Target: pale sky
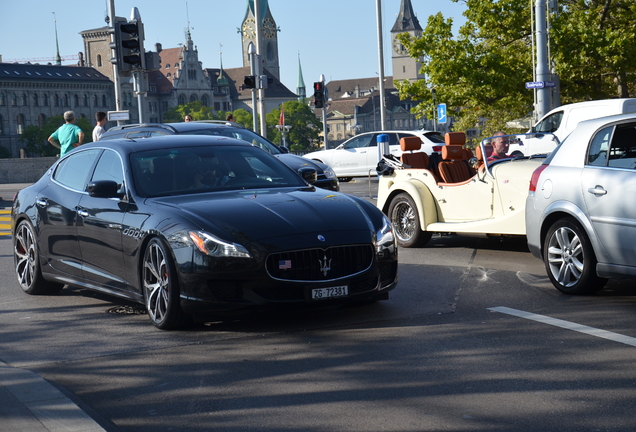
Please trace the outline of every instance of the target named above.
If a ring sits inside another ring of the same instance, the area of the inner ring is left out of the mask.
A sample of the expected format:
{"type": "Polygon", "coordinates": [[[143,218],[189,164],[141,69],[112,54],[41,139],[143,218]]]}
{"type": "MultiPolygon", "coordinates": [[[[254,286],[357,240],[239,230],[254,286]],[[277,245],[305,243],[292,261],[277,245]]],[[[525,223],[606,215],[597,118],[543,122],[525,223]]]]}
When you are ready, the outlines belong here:
{"type": "MultiPolygon", "coordinates": [[[[333,80],[375,77],[379,72],[376,0],[269,0],[269,7],[280,30],[278,34],[281,80],[290,90],[295,91],[298,78],[298,64],[299,54],[305,83],[308,89],[323,73],[328,81],[333,80]]],[[[223,68],[242,67],[240,34],[236,31],[241,25],[247,9],[247,0],[178,0],[167,2],[144,0],[115,0],[115,7],[117,16],[129,18],[133,7],[138,7],[145,29],[145,50],[153,50],[157,41],[165,48],[173,48],[185,43],[185,31],[190,26],[193,40],[204,68],[219,68],[222,51],[223,68]]],[[[61,56],[75,56],[84,49],[80,31],[104,27],[108,8],[108,0],[67,0],[63,2],[52,2],[48,0],[3,1],[0,16],[0,53],[4,61],[23,60],[44,63],[54,60],[56,53],[55,27],[56,23],[61,56]]],[[[465,22],[462,13],[465,9],[463,2],[456,3],[450,0],[412,0],[413,8],[424,29],[429,15],[441,12],[448,18],[453,18],[456,26],[465,22]]],[[[401,0],[382,0],[384,63],[385,75],[391,75],[390,29],[394,26],[401,0]]],[[[74,64],[78,60],[68,60],[62,64],[74,64]]]]}

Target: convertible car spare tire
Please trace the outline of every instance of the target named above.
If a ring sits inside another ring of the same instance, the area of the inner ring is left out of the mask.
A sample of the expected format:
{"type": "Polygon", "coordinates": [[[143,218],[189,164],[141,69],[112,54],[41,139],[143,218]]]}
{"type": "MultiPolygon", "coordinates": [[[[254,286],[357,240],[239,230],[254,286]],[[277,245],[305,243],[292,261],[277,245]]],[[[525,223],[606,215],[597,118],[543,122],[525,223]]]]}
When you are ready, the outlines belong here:
{"type": "Polygon", "coordinates": [[[594,293],[602,288],[608,280],[597,276],[596,271],[597,260],[588,237],[582,227],[573,218],[564,218],[553,223],[546,235],[543,248],[545,265],[549,277],[554,286],[563,293],[577,295],[594,293]]]}
{"type": "Polygon", "coordinates": [[[419,247],[426,245],[432,237],[432,233],[427,231],[422,231],[420,224],[418,210],[412,198],[406,193],[400,193],[393,198],[390,204],[388,212],[388,216],[393,225],[395,234],[399,245],[406,248],[419,247]]]}

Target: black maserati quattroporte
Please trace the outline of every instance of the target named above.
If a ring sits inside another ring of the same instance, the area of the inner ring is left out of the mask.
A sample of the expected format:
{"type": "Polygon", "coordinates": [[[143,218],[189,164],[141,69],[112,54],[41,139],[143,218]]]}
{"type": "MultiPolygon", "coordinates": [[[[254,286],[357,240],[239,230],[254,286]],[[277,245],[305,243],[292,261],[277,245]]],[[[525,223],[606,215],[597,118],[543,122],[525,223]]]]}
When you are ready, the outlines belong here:
{"type": "Polygon", "coordinates": [[[28,294],[53,294],[66,284],[100,291],[144,304],[155,327],[173,329],[188,321],[275,306],[296,307],[388,298],[388,293],[397,283],[397,247],[390,222],[374,205],[362,199],[313,187],[316,170],[306,166],[295,172],[272,155],[244,141],[223,137],[176,135],[136,140],[113,140],[82,145],[56,162],[38,182],[20,191],[13,204],[12,214],[15,268],[20,287],[28,294]]]}

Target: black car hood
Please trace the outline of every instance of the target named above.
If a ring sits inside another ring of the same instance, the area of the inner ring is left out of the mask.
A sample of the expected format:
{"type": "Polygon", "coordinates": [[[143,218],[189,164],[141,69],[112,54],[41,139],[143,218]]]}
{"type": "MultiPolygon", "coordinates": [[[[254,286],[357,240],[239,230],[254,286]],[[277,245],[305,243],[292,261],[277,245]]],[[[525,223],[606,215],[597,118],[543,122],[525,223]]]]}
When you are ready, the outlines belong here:
{"type": "Polygon", "coordinates": [[[293,154],[286,153],[288,154],[283,154],[275,155],[278,159],[292,169],[296,171],[302,167],[310,167],[315,168],[318,174],[322,174],[324,170],[321,164],[316,163],[316,162],[300,156],[293,154]]]}
{"type": "Polygon", "coordinates": [[[372,218],[367,209],[353,198],[346,195],[313,188],[284,188],[280,189],[256,189],[148,199],[159,206],[170,206],[204,230],[223,238],[244,244],[276,237],[295,236],[303,237],[310,234],[312,239],[319,234],[326,238],[325,245],[342,241],[338,236],[346,232],[349,237],[359,237],[360,241],[369,242],[371,232],[375,231],[372,220],[378,224],[378,215],[372,218]]]}

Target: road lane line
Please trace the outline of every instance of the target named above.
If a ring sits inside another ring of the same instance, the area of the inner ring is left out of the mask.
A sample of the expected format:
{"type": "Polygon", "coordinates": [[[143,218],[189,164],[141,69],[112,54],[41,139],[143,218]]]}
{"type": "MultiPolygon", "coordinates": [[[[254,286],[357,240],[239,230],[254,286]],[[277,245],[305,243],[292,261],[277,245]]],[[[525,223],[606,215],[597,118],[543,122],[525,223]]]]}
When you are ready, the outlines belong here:
{"type": "Polygon", "coordinates": [[[632,346],[636,347],[636,338],[623,335],[583,325],[542,315],[527,312],[505,307],[494,307],[487,310],[489,310],[523,318],[566,329],[610,340],[632,346]]]}

